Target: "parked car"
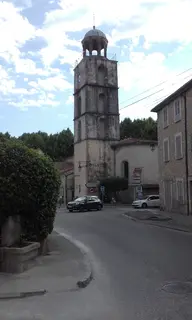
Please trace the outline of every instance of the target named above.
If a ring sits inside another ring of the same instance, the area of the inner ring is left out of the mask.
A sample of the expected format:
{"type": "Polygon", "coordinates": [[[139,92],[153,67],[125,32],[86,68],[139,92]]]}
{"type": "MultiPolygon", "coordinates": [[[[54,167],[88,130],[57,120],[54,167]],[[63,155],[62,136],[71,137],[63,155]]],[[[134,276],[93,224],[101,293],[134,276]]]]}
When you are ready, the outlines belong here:
{"type": "Polygon", "coordinates": [[[78,211],[85,211],[96,210],[100,210],[103,208],[103,204],[101,200],[96,196],[83,196],[73,200],[75,201],[68,202],[67,206],[67,210],[68,208],[69,212],[78,211]]]}
{"type": "Polygon", "coordinates": [[[147,197],[147,198],[140,200],[133,201],[132,206],[136,208],[140,208],[155,207],[160,207],[160,200],[159,195],[151,195],[147,197]]]}

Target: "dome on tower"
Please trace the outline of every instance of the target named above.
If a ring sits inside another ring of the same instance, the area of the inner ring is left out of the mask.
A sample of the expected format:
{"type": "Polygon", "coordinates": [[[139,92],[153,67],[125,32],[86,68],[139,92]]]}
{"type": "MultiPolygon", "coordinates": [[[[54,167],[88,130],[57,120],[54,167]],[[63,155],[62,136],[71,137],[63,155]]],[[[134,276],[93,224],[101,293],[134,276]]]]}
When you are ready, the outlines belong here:
{"type": "Polygon", "coordinates": [[[101,37],[107,39],[105,34],[100,30],[95,28],[94,26],[93,29],[90,30],[85,34],[84,39],[88,37],[101,37]]]}
{"type": "Polygon", "coordinates": [[[105,49],[104,50],[104,57],[106,58],[107,51],[107,47],[108,41],[105,34],[101,31],[100,30],[95,28],[95,26],[93,26],[93,29],[89,30],[85,35],[82,41],[83,51],[83,55],[85,58],[86,54],[86,50],[88,51],[90,56],[92,56],[92,52],[95,51],[97,51],[97,55],[100,56],[101,56],[101,50],[105,49]]]}

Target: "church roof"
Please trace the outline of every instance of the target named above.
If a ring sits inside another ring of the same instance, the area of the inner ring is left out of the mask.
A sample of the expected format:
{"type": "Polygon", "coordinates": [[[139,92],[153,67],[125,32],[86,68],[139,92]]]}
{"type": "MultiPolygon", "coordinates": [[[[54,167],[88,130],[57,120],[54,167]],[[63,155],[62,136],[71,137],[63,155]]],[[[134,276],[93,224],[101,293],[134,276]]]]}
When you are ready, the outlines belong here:
{"type": "Polygon", "coordinates": [[[145,145],[156,144],[157,146],[158,142],[154,140],[147,140],[132,138],[127,138],[122,140],[121,140],[118,142],[111,145],[112,148],[121,147],[121,146],[134,145],[145,145]]]}
{"type": "Polygon", "coordinates": [[[61,173],[66,173],[72,170],[73,170],[74,166],[73,162],[69,161],[71,162],[66,161],[62,161],[60,162],[55,162],[55,166],[60,172],[61,173]]]}

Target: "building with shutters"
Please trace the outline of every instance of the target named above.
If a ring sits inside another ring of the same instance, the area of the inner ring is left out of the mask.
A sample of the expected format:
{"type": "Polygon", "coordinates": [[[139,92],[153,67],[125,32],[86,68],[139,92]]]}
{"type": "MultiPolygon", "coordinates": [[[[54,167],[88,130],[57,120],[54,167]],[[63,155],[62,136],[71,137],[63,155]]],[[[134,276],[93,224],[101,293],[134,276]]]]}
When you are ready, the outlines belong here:
{"type": "Polygon", "coordinates": [[[159,173],[159,178],[160,196],[163,210],[177,212],[184,214],[192,214],[192,80],[190,80],[176,91],[152,109],[152,112],[156,112],[158,116],[158,129],[159,173]]]}

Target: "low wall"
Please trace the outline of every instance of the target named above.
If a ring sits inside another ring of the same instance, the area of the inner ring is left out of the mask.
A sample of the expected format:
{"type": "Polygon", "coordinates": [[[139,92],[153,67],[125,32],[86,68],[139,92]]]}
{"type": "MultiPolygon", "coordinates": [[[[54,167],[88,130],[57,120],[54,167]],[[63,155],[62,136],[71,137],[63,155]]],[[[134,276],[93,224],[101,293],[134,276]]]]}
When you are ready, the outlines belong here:
{"type": "Polygon", "coordinates": [[[0,270],[1,272],[14,273],[21,273],[30,268],[34,259],[38,256],[38,252],[40,245],[39,243],[26,243],[25,247],[18,248],[20,247],[1,247],[0,250],[0,255],[1,259],[0,266],[0,270]]]}

